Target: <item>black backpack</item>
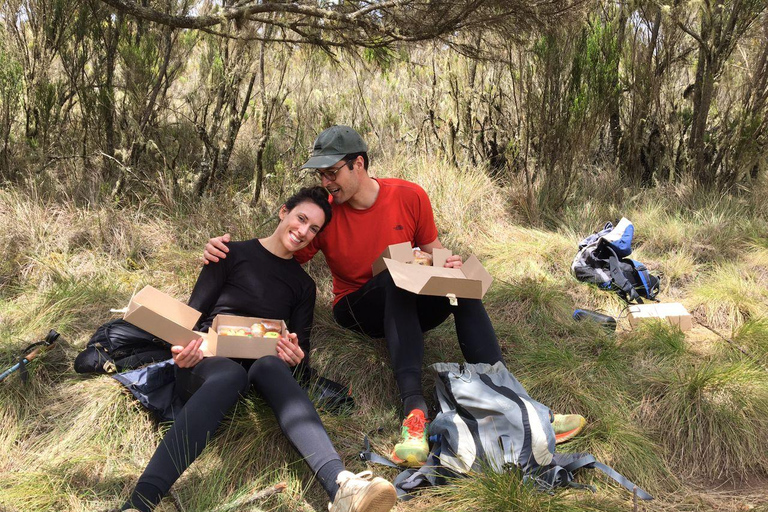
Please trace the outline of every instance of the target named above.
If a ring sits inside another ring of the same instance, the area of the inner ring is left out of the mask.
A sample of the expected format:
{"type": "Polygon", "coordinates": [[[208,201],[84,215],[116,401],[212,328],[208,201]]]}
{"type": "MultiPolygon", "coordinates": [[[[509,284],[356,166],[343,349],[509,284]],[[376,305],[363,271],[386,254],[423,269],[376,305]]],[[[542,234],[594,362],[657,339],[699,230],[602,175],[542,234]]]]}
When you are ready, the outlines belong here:
{"type": "Polygon", "coordinates": [[[141,329],[121,319],[117,319],[100,326],[87,344],[85,349],[76,357],[74,364],[75,371],[79,373],[113,373],[142,366],[142,365],[171,358],[170,345],[164,341],[141,329]]]}

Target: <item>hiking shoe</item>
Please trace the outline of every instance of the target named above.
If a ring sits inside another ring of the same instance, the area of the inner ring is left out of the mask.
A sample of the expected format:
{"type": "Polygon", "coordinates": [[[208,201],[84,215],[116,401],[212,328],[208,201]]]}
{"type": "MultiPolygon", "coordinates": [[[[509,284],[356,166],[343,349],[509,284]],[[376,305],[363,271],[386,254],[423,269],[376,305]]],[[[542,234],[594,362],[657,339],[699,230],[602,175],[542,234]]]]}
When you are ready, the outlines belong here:
{"type": "Polygon", "coordinates": [[[404,419],[401,430],[401,440],[395,446],[391,456],[392,461],[399,465],[410,467],[421,467],[426,461],[429,451],[427,427],[428,423],[423,412],[419,409],[415,409],[404,419]]]}
{"type": "Polygon", "coordinates": [[[577,414],[571,414],[565,415],[559,414],[555,414],[553,424],[555,435],[556,444],[559,444],[569,440],[578,434],[582,430],[586,423],[586,419],[582,416],[577,414]]]}
{"type": "Polygon", "coordinates": [[[393,508],[397,500],[396,490],[390,482],[380,477],[373,477],[371,471],[366,471],[356,474],[349,471],[342,471],[338,476],[336,482],[340,485],[333,503],[329,503],[328,510],[332,512],[388,512],[393,508]]]}

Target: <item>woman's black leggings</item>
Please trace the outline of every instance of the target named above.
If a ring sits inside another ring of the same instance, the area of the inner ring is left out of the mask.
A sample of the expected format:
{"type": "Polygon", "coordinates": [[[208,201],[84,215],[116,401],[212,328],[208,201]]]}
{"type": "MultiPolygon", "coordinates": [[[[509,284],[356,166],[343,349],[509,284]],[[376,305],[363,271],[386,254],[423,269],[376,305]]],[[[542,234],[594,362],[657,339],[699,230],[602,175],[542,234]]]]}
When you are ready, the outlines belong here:
{"type": "Polygon", "coordinates": [[[293,377],[291,369],[281,360],[273,355],[254,361],[248,369],[236,361],[221,357],[206,358],[192,368],[176,368],[176,391],[186,403],[159,445],[142,475],[127,505],[143,510],[151,510],[168,492],[173,484],[201,452],[225,416],[251,384],[272,409],[284,434],[316,474],[327,462],[340,459],[329,438],[311,401],[293,377]]]}
{"type": "MultiPolygon", "coordinates": [[[[458,341],[465,359],[469,363],[495,363],[503,360],[495,332],[487,313],[481,301],[472,299],[458,299],[458,306],[451,306],[446,297],[418,295],[397,287],[388,270],[376,275],[361,288],[341,299],[333,308],[335,320],[343,327],[374,337],[385,337],[401,398],[405,404],[409,398],[422,395],[421,377],[424,349],[423,333],[441,324],[451,313],[454,317],[458,341]]],[[[406,406],[405,415],[411,410],[406,406]]]]}

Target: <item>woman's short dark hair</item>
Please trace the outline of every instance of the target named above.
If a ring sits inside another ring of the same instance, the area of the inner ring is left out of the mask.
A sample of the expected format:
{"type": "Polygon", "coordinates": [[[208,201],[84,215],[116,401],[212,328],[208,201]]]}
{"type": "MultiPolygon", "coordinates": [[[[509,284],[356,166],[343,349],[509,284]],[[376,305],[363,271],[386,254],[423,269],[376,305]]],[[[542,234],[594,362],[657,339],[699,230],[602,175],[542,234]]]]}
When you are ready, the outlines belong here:
{"type": "Polygon", "coordinates": [[[320,186],[313,187],[305,187],[299,190],[286,200],[284,204],[287,210],[290,211],[298,205],[305,202],[312,202],[321,208],[325,216],[325,221],[321,227],[321,232],[330,221],[332,216],[332,210],[328,198],[328,193],[326,189],[320,186]]]}

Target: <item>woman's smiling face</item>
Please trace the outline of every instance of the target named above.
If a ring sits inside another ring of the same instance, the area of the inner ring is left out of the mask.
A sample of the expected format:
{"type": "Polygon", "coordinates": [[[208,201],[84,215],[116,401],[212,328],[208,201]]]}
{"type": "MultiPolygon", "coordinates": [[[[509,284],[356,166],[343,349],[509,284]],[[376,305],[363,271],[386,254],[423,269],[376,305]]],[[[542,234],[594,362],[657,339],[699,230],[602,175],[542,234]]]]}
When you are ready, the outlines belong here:
{"type": "Polygon", "coordinates": [[[293,253],[307,246],[322,228],[325,222],[325,215],[322,209],[318,205],[311,201],[305,201],[300,203],[290,210],[283,206],[279,214],[281,221],[276,230],[278,233],[280,241],[289,252],[293,253]]]}

